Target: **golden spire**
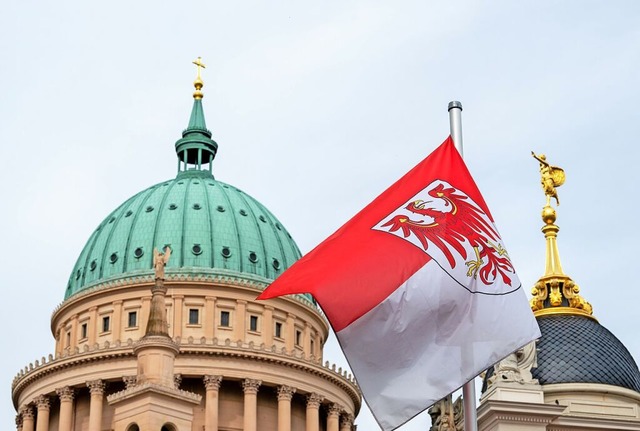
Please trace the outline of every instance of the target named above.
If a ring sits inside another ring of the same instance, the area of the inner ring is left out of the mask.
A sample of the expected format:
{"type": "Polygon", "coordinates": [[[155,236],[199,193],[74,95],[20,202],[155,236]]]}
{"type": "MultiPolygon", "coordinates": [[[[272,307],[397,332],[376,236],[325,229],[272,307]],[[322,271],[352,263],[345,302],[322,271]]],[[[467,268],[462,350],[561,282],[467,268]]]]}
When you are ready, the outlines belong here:
{"type": "Polygon", "coordinates": [[[201,57],[199,57],[191,63],[197,66],[197,76],[194,82],[194,86],[196,90],[193,94],[194,99],[203,99],[203,94],[201,90],[203,86],[203,82],[201,78],[201,69],[207,68],[202,62],[201,57]]]}
{"type": "Polygon", "coordinates": [[[565,173],[561,168],[548,164],[545,155],[537,155],[532,151],[532,155],[540,164],[541,184],[546,197],[546,204],[542,210],[542,219],[545,225],[541,228],[546,240],[545,272],[532,289],[531,307],[536,317],[551,314],[570,314],[587,316],[593,318],[591,305],[579,294],[580,288],[572,279],[563,272],[557,244],[557,235],[560,228],[555,224],[556,218],[556,211],[551,205],[552,196],[559,206],[559,201],[556,188],[565,183],[565,173]]]}

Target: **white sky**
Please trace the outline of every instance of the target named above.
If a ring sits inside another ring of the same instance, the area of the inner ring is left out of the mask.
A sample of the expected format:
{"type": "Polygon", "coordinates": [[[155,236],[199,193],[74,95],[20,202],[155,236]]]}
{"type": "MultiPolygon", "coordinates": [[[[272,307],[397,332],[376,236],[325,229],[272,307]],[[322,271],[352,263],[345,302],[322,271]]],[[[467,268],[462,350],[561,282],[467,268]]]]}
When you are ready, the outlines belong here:
{"type": "MultiPolygon", "coordinates": [[[[15,413],[10,400],[10,382],[19,369],[54,349],[49,324],[51,312],[62,300],[67,278],[86,240],[102,218],[128,197],[153,184],[176,176],[174,145],[189,117],[194,69],[190,62],[200,54],[208,66],[205,75],[205,115],[220,149],[214,167],[216,178],[241,188],[268,206],[287,228],[306,253],[438,145],[448,136],[447,102],[459,99],[463,104],[465,158],[492,211],[524,285],[529,289],[543,272],[544,244],[539,213],[544,200],[531,150],[547,154],[551,163],[565,168],[568,182],[560,189],[559,243],[564,269],[581,287],[601,323],[619,337],[637,360],[640,356],[637,274],[638,247],[636,190],[639,182],[638,155],[640,80],[640,1],[427,2],[423,1],[279,1],[86,2],[77,0],[49,2],[19,1],[4,3],[0,17],[0,140],[3,168],[0,172],[2,208],[0,215],[4,310],[0,318],[4,343],[0,364],[0,424],[13,430],[15,413]]],[[[424,414],[400,430],[425,430],[431,422],[424,414]]],[[[378,429],[369,413],[363,412],[357,422],[361,431],[378,429]]],[[[342,366],[346,364],[333,343],[324,356],[342,366]]]]}

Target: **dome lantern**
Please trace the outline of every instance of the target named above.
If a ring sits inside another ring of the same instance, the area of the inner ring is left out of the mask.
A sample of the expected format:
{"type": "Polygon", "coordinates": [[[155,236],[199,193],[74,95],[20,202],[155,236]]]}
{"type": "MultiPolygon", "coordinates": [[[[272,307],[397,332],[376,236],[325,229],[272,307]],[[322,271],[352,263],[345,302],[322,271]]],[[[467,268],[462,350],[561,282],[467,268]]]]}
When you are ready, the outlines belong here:
{"type": "Polygon", "coordinates": [[[182,138],[177,141],[175,145],[176,151],[178,158],[178,174],[187,171],[205,171],[212,172],[212,164],[218,149],[218,145],[212,138],[212,133],[207,129],[203,110],[202,101],[203,96],[202,89],[204,84],[201,78],[201,69],[206,67],[201,60],[200,56],[193,63],[197,68],[197,76],[194,82],[195,91],[193,94],[194,102],[189,122],[187,127],[182,133],[182,138]]]}

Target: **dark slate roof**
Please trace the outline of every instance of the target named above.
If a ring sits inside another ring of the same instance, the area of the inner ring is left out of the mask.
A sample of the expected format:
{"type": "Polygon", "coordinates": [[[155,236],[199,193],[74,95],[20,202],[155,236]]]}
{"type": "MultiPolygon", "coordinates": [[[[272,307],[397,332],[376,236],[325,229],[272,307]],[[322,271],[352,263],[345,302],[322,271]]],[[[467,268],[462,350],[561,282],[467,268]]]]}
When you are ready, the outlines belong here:
{"type": "Polygon", "coordinates": [[[596,383],[607,384],[626,388],[640,392],[640,372],[636,363],[624,345],[609,331],[593,319],[575,315],[551,315],[537,318],[543,336],[538,341],[538,367],[532,370],[533,377],[539,380],[540,384],[573,383],[596,383]]]}

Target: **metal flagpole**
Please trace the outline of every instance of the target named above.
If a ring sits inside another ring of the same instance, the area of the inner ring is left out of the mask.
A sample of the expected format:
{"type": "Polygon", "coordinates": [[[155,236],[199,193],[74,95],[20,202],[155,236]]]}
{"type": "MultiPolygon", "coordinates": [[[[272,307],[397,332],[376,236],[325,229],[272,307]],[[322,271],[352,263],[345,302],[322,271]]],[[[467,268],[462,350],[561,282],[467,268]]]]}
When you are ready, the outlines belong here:
{"type": "MultiPolygon", "coordinates": [[[[475,388],[475,378],[463,385],[464,431],[477,431],[476,393],[475,388]]],[[[463,145],[461,120],[462,104],[458,101],[451,101],[448,105],[449,118],[450,122],[450,133],[456,148],[462,157],[463,155],[463,145]]]]}

